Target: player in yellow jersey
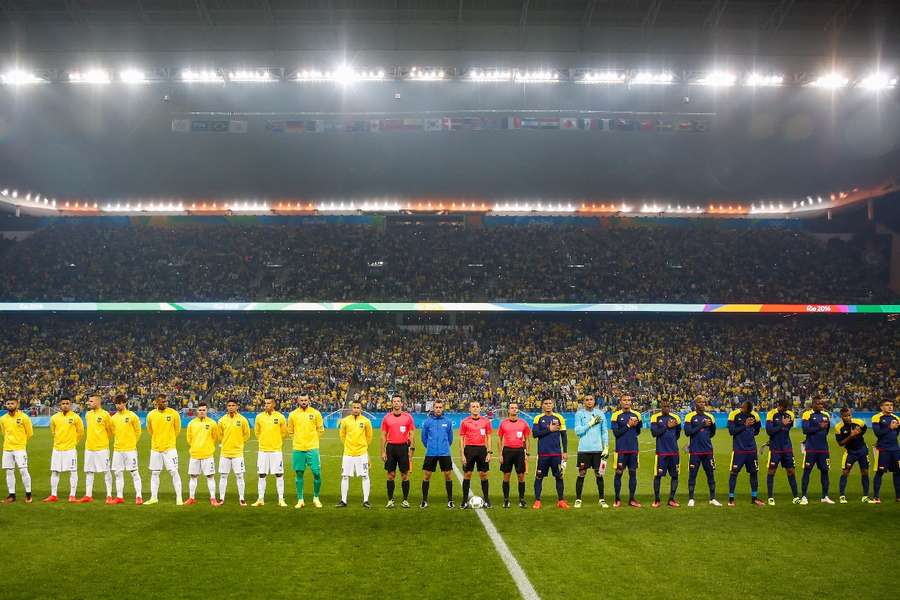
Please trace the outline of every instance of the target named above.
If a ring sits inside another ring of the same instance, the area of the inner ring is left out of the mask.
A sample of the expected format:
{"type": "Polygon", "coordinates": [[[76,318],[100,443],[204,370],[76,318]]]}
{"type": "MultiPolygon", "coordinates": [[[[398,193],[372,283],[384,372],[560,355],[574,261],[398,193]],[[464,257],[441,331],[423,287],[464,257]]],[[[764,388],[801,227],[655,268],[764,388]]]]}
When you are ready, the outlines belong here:
{"type": "Polygon", "coordinates": [[[220,440],[218,424],[208,416],[208,404],[202,400],[197,407],[197,415],[187,426],[186,434],[190,455],[188,470],[189,478],[189,498],[185,504],[191,505],[196,504],[195,496],[200,474],[206,475],[208,489],[210,494],[210,503],[214,506],[220,506],[216,496],[215,477],[215,463],[214,456],[216,443],[220,440]]]}
{"type": "Polygon", "coordinates": [[[131,474],[136,496],[135,504],[139,505],[143,504],[142,495],[142,483],[138,467],[137,443],[141,436],[141,425],[138,416],[127,408],[125,395],[120,394],[115,397],[115,403],[117,411],[111,418],[114,437],[112,468],[115,475],[116,493],[115,504],[124,504],[124,488],[125,484],[124,473],[127,469],[131,474]]]}
{"type": "Polygon", "coordinates": [[[101,399],[96,395],[90,395],[87,401],[88,409],[85,414],[86,428],[86,435],[84,455],[85,489],[85,496],[78,501],[84,503],[93,502],[92,494],[94,477],[95,473],[103,473],[106,492],[106,504],[114,504],[112,493],[112,475],[110,468],[109,444],[113,431],[109,413],[102,408],[101,399]]]}
{"type": "Polygon", "coordinates": [[[0,417],[0,430],[3,436],[2,468],[6,471],[6,478],[9,494],[4,502],[9,503],[16,501],[16,490],[15,469],[18,467],[26,495],[26,503],[32,503],[31,477],[28,468],[27,442],[33,435],[33,428],[30,419],[22,412],[18,410],[19,404],[17,399],[11,397],[5,401],[6,415],[0,417]]]}
{"type": "Polygon", "coordinates": [[[226,415],[221,418],[218,423],[221,443],[221,449],[218,469],[220,474],[219,489],[219,503],[224,504],[229,472],[234,472],[237,485],[240,506],[247,506],[245,499],[245,472],[244,449],[246,443],[250,437],[250,428],[247,419],[237,411],[238,405],[235,400],[228,400],[226,404],[226,415]]]}
{"type": "Polygon", "coordinates": [[[373,430],[370,420],[362,414],[362,403],[354,400],[351,405],[351,414],[343,418],[339,424],[339,435],[344,447],[342,463],[341,500],[335,507],[344,509],[347,505],[350,478],[355,476],[362,477],[363,507],[370,508],[369,499],[370,487],[368,450],[373,438],[373,430]]]}
{"type": "Polygon", "coordinates": [[[310,396],[305,393],[298,397],[298,408],[289,414],[287,426],[289,435],[293,437],[292,467],[295,472],[298,501],[294,508],[304,508],[304,474],[306,466],[310,467],[314,481],[314,492],[313,503],[316,508],[321,508],[323,503],[318,499],[321,486],[321,466],[319,448],[319,440],[324,432],[324,425],[321,413],[310,405],[310,396]]]}
{"type": "Polygon", "coordinates": [[[263,506],[265,496],[267,475],[274,475],[276,479],[276,487],[278,495],[278,506],[287,507],[284,498],[284,492],[283,439],[288,435],[286,419],[282,414],[274,410],[274,400],[266,398],[264,406],[265,410],[256,416],[254,427],[259,446],[257,462],[258,480],[258,499],[252,506],[263,506]]]}
{"type": "Polygon", "coordinates": [[[69,472],[69,502],[76,502],[78,478],[77,444],[84,435],[84,428],[81,417],[71,411],[71,399],[67,396],[63,396],[59,403],[59,411],[50,418],[50,429],[53,440],[53,445],[50,464],[51,472],[50,484],[51,490],[50,495],[42,501],[48,503],[54,503],[58,501],[57,493],[61,472],[69,472]]]}
{"type": "Polygon", "coordinates": [[[168,471],[171,476],[176,496],[176,505],[182,505],[182,484],[178,468],[177,437],[181,429],[181,421],[179,413],[168,406],[166,395],[161,393],[155,399],[156,409],[149,412],[146,419],[146,428],[151,437],[151,452],[149,465],[151,473],[151,498],[145,504],[149,505],[158,504],[158,493],[160,482],[160,471],[164,469],[168,471]]]}

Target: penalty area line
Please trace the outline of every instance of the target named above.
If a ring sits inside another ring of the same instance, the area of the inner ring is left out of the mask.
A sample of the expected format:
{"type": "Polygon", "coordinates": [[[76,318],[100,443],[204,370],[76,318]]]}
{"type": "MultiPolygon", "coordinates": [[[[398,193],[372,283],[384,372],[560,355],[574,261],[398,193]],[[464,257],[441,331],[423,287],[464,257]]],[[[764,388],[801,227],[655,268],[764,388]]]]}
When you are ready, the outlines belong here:
{"type": "MultiPolygon", "coordinates": [[[[481,523],[512,578],[524,600],[540,600],[539,596],[521,566],[485,511],[473,508],[481,523]]],[[[461,485],[463,479],[463,474],[455,463],[452,468],[461,485]]]]}

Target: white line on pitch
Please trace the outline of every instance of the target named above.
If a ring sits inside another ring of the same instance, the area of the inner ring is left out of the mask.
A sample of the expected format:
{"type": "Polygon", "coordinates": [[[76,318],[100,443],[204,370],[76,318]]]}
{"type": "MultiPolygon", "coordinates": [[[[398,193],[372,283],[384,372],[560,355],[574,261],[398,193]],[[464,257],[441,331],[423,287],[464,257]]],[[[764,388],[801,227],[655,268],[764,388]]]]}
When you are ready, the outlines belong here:
{"type": "MultiPolygon", "coordinates": [[[[503,561],[524,600],[540,600],[539,596],[521,566],[485,511],[481,509],[474,510],[500,557],[503,561]]],[[[461,485],[464,476],[455,463],[453,469],[461,485]]]]}

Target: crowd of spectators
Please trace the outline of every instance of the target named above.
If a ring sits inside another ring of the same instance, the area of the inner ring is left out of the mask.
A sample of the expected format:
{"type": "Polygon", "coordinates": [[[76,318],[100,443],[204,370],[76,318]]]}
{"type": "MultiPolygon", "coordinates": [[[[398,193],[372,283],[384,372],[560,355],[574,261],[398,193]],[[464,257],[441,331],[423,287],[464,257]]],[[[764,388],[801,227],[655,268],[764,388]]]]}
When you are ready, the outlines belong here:
{"type": "Polygon", "coordinates": [[[805,233],[775,228],[733,229],[716,226],[659,225],[634,227],[510,226],[477,228],[393,226],[383,227],[329,224],[306,225],[104,226],[76,223],[46,227],[0,251],[0,301],[327,301],[676,302],[716,303],[725,302],[877,303],[894,297],[886,289],[885,263],[876,252],[862,253],[856,247],[834,239],[827,243],[805,233]]]}
{"type": "Polygon", "coordinates": [[[280,410],[291,410],[301,392],[312,394],[314,404],[327,413],[343,409],[352,397],[362,400],[367,411],[386,411],[392,394],[401,393],[409,410],[425,412],[438,397],[452,410],[465,410],[468,401],[478,399],[488,411],[504,408],[511,399],[522,403],[526,411],[535,412],[544,398],[555,399],[558,410],[574,410],[585,393],[597,396],[602,406],[612,406],[622,394],[631,394],[640,410],[653,410],[663,398],[686,410],[697,393],[706,396],[714,410],[729,410],[750,399],[759,410],[767,410],[782,398],[800,408],[819,395],[830,405],[874,410],[882,398],[900,398],[900,330],[896,321],[819,317],[787,319],[615,319],[555,320],[510,316],[429,329],[402,327],[383,316],[366,319],[300,319],[285,315],[242,316],[123,315],[103,318],[11,317],[0,318],[0,398],[18,397],[35,415],[45,412],[66,394],[82,406],[89,394],[98,393],[108,400],[118,393],[126,394],[133,409],[147,409],[156,393],[167,393],[176,408],[192,408],[201,398],[220,411],[231,398],[244,410],[257,411],[265,398],[273,398],[280,410]]]}

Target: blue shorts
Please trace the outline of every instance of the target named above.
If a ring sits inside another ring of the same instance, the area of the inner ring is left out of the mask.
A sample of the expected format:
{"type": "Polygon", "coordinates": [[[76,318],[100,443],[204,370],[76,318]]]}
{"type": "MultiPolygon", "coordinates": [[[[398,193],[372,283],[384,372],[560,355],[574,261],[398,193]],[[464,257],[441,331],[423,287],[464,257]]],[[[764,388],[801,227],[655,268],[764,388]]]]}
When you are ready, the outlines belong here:
{"type": "Polygon", "coordinates": [[[633,471],[637,470],[639,463],[638,452],[624,453],[620,453],[616,452],[616,471],[623,471],[626,469],[629,471],[633,471]]]}
{"type": "Polygon", "coordinates": [[[795,469],[795,458],[793,450],[787,450],[771,451],[770,449],[768,461],[768,469],[777,469],[779,465],[786,469],[795,469]]]}
{"type": "Polygon", "coordinates": [[[742,468],[745,469],[749,473],[754,473],[758,472],[758,458],[756,453],[732,453],[730,473],[739,473],[742,468]]]}
{"type": "Polygon", "coordinates": [[[889,471],[896,473],[900,473],[900,450],[880,450],[876,449],[877,465],[877,469],[882,472],[889,471]]]}
{"type": "Polygon", "coordinates": [[[714,456],[710,454],[699,455],[695,454],[691,454],[689,460],[689,469],[694,473],[697,467],[702,465],[704,469],[715,470],[715,463],[714,456]]]}
{"type": "Polygon", "coordinates": [[[656,476],[665,476],[667,475],[674,478],[678,476],[680,461],[680,455],[663,456],[657,455],[655,459],[655,467],[654,472],[656,476]]]}
{"type": "Polygon", "coordinates": [[[562,460],[562,456],[538,456],[536,472],[536,478],[540,479],[546,476],[550,471],[556,479],[562,476],[560,468],[562,460]]]}
{"type": "Polygon", "coordinates": [[[826,452],[818,452],[812,453],[806,452],[804,459],[804,469],[811,469],[817,467],[821,470],[825,471],[830,469],[830,455],[826,452]]]}
{"type": "Polygon", "coordinates": [[[869,465],[868,452],[844,452],[843,463],[842,468],[849,470],[854,464],[858,464],[860,469],[868,469],[869,465]]]}

